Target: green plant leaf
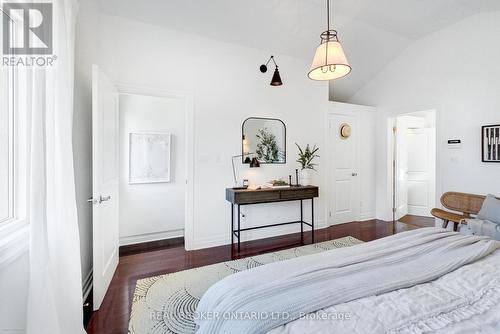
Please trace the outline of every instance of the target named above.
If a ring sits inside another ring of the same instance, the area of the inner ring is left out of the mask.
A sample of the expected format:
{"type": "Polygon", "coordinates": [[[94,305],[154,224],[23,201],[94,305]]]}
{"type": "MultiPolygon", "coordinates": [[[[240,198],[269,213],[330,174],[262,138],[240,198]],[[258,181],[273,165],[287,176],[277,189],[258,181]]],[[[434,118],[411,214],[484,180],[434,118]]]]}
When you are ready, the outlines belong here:
{"type": "Polygon", "coordinates": [[[301,148],[297,143],[295,143],[298,148],[299,152],[297,162],[301,164],[302,169],[310,169],[315,170],[314,166],[318,165],[312,162],[315,158],[320,157],[316,153],[319,149],[316,144],[312,147],[308,144],[306,145],[305,149],[301,148]]]}

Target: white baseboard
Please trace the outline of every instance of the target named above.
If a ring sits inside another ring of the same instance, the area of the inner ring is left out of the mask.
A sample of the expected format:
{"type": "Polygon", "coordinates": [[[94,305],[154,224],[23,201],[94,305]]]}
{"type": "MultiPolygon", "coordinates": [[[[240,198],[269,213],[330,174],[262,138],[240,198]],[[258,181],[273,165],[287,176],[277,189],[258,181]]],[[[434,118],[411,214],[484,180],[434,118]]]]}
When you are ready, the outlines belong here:
{"type": "Polygon", "coordinates": [[[83,281],[82,291],[83,295],[83,301],[85,301],[89,295],[92,289],[93,285],[93,270],[91,267],[91,269],[87,275],[85,277],[83,281]]]}
{"type": "MultiPolygon", "coordinates": [[[[369,214],[362,214],[364,215],[360,215],[358,219],[354,222],[363,222],[372,220],[376,220],[375,215],[369,214]]],[[[352,223],[352,221],[347,221],[349,222],[333,222],[328,226],[332,226],[345,224],[352,223]]]]}
{"type": "Polygon", "coordinates": [[[430,209],[426,207],[422,208],[423,207],[414,207],[408,206],[408,215],[414,215],[423,217],[427,217],[431,218],[433,217],[430,213],[430,209]]]}
{"type": "Polygon", "coordinates": [[[178,229],[178,230],[150,233],[139,235],[120,237],[119,243],[121,247],[122,246],[135,244],[154,241],[174,238],[179,237],[184,237],[184,229],[178,229]]]}
{"type": "Polygon", "coordinates": [[[360,216],[360,221],[365,221],[377,219],[374,217],[376,216],[375,212],[367,212],[365,213],[361,213],[360,216]]]}
{"type": "Polygon", "coordinates": [[[214,247],[220,246],[228,244],[229,239],[227,235],[219,235],[221,236],[217,236],[209,238],[201,238],[193,240],[193,243],[192,248],[186,250],[195,250],[214,247]]]}

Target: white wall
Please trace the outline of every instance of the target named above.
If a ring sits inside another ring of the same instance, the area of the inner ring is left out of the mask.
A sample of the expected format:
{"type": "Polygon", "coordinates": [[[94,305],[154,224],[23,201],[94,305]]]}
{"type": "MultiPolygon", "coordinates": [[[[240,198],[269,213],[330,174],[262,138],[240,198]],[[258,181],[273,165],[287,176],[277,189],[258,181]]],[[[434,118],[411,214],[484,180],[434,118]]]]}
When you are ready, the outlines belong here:
{"type": "Polygon", "coordinates": [[[120,245],[164,239],[183,235],[184,223],[185,167],[185,120],[186,116],[183,99],[127,94],[120,96],[120,220],[120,245]],[[171,181],[167,183],[145,184],[129,184],[129,136],[130,132],[165,132],[171,134],[171,181]]]}
{"type": "Polygon", "coordinates": [[[432,109],[437,110],[437,143],[438,147],[437,176],[437,185],[439,193],[446,191],[459,191],[483,194],[490,193],[500,194],[500,164],[481,163],[481,125],[500,123],[500,96],[497,91],[500,86],[500,68],[497,61],[500,57],[500,44],[495,42],[500,38],[500,12],[495,12],[476,15],[424,38],[412,45],[358,92],[349,102],[378,106],[379,114],[377,125],[377,197],[377,216],[383,219],[390,219],[390,185],[386,172],[390,167],[386,163],[388,150],[387,139],[388,118],[397,114],[432,109]],[[462,149],[448,149],[446,143],[447,139],[462,139],[462,149]]]}
{"type": "MultiPolygon", "coordinates": [[[[287,127],[288,164],[274,166],[266,165],[259,169],[250,169],[246,166],[239,165],[239,177],[257,183],[278,177],[287,177],[296,168],[294,142],[323,144],[323,117],[327,94],[326,84],[311,82],[306,78],[308,63],[276,54],[285,85],[281,87],[269,87],[270,75],[262,75],[257,67],[269,57],[271,51],[261,51],[224,43],[133,21],[105,15],[101,17],[100,34],[100,65],[114,82],[148,86],[158,89],[186,91],[194,95],[195,170],[194,175],[194,247],[198,248],[224,244],[230,241],[230,216],[229,203],[225,201],[225,188],[232,185],[231,156],[241,153],[241,124],[248,116],[263,116],[283,119],[287,127]]],[[[245,226],[277,220],[296,219],[298,212],[297,202],[247,208],[245,226]]],[[[298,226],[282,228],[249,232],[244,235],[246,239],[299,230],[298,226]]],[[[323,199],[317,201],[317,221],[323,223],[325,217],[323,199]]],[[[322,186],[323,172],[321,168],[314,180],[322,186]]]]}
{"type": "Polygon", "coordinates": [[[25,333],[26,325],[26,314],[28,287],[29,256],[27,252],[4,267],[0,267],[0,334],[18,334],[25,333]]]}
{"type": "Polygon", "coordinates": [[[369,108],[362,106],[350,106],[356,109],[360,116],[359,121],[359,125],[361,133],[359,137],[360,163],[360,169],[358,174],[361,180],[361,198],[360,220],[374,219],[376,215],[376,202],[375,191],[376,187],[375,176],[376,148],[375,144],[376,126],[376,120],[377,114],[375,108],[369,108]]]}
{"type": "MultiPolygon", "coordinates": [[[[241,153],[241,124],[247,117],[256,116],[279,118],[287,125],[287,165],[263,165],[259,170],[238,164],[239,179],[248,178],[254,183],[264,182],[272,178],[287,177],[297,168],[295,143],[324,145],[326,127],[324,121],[329,103],[326,83],[312,82],[307,77],[308,61],[299,60],[281,55],[274,54],[280,67],[284,85],[280,87],[269,87],[271,74],[261,74],[258,69],[259,65],[267,60],[273,50],[256,50],[161,28],[126,19],[104,15],[100,18],[99,35],[99,64],[112,80],[117,83],[151,87],[160,90],[176,90],[191,93],[194,98],[194,166],[194,247],[199,248],[229,243],[230,207],[224,196],[225,188],[232,186],[231,156],[241,153]]],[[[271,221],[296,219],[299,211],[297,202],[276,204],[246,208],[244,226],[259,224],[271,221]]],[[[318,173],[313,173],[313,181],[321,187],[321,197],[316,202],[316,220],[318,227],[325,226],[325,160],[320,159],[318,173]]],[[[243,239],[258,238],[271,235],[298,231],[298,226],[246,232],[243,239]]]]}

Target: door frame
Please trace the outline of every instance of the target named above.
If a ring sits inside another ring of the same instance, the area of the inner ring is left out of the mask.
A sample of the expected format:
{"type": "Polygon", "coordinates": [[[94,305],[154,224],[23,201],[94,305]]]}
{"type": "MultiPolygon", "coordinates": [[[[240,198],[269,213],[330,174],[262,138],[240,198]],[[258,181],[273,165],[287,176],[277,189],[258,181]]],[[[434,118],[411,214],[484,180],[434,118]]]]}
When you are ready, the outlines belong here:
{"type": "Polygon", "coordinates": [[[389,219],[394,222],[396,213],[394,212],[395,202],[397,203],[396,192],[397,194],[397,186],[395,180],[396,175],[395,168],[397,164],[395,154],[397,149],[396,134],[393,129],[397,124],[397,118],[404,116],[410,116],[413,114],[421,112],[435,112],[435,153],[434,190],[435,194],[434,199],[436,208],[438,205],[439,194],[441,194],[442,184],[442,174],[440,157],[442,156],[441,146],[439,145],[441,117],[438,108],[432,107],[424,108],[413,108],[400,108],[392,110],[391,115],[386,117],[387,154],[386,164],[387,188],[387,196],[388,210],[382,213],[383,220],[387,220],[388,217],[392,217],[389,219]]]}
{"type": "Polygon", "coordinates": [[[184,207],[185,211],[184,234],[184,245],[186,250],[190,250],[194,248],[194,96],[192,92],[184,91],[156,89],[151,87],[134,85],[124,83],[115,84],[120,94],[124,94],[149,96],[179,99],[183,100],[185,113],[185,148],[186,152],[185,159],[185,173],[186,177],[185,184],[185,200],[184,207]]]}
{"type": "MultiPolygon", "coordinates": [[[[393,201],[392,204],[393,220],[397,220],[402,217],[408,214],[408,183],[406,179],[406,200],[404,204],[406,208],[400,212],[399,194],[401,189],[399,180],[402,176],[407,178],[407,170],[405,175],[401,176],[401,171],[402,167],[401,165],[403,161],[400,156],[401,151],[401,147],[399,139],[401,139],[403,135],[399,129],[400,125],[399,122],[401,117],[405,116],[405,114],[399,115],[394,118],[393,133],[393,137],[392,137],[394,148],[392,151],[393,155],[392,160],[392,197],[393,201]]],[[[408,167],[406,160],[406,168],[408,167]]]]}
{"type": "MultiPolygon", "coordinates": [[[[360,126],[360,112],[357,110],[355,105],[346,104],[335,102],[335,105],[341,106],[346,111],[327,111],[326,116],[326,137],[326,145],[327,171],[325,176],[327,187],[327,202],[325,206],[326,227],[339,224],[340,223],[334,221],[334,216],[332,213],[334,210],[333,200],[335,196],[333,187],[330,185],[333,181],[332,171],[334,167],[332,150],[333,150],[332,140],[336,133],[330,124],[331,116],[348,116],[355,117],[358,129],[360,126]]],[[[357,183],[358,193],[361,194],[360,167],[359,137],[356,133],[356,162],[358,170],[358,179],[357,183]]],[[[357,210],[356,216],[353,221],[360,221],[361,210],[357,210]]]]}

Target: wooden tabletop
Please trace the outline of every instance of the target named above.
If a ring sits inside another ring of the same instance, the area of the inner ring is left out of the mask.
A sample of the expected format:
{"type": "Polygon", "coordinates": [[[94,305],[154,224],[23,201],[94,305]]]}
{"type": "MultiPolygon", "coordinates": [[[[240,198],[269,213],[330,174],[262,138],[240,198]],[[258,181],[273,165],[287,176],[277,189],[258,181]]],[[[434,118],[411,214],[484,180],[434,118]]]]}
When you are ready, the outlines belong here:
{"type": "Polygon", "coordinates": [[[294,200],[309,199],[319,196],[319,188],[316,186],[290,186],[292,187],[274,188],[268,188],[264,187],[261,189],[255,190],[226,188],[226,200],[234,204],[253,204],[273,202],[294,200]]]}

